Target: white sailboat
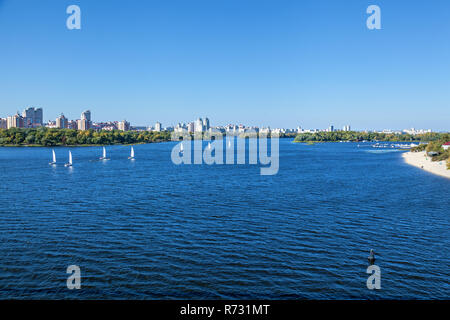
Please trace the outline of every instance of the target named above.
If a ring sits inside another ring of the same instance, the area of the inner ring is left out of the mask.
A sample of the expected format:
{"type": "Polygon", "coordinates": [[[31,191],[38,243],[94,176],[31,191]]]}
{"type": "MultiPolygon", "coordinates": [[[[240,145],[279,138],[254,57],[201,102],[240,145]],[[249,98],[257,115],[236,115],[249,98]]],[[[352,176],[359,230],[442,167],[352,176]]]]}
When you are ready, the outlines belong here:
{"type": "Polygon", "coordinates": [[[181,142],[180,148],[180,152],[183,153],[184,151],[183,142],[181,142]]]}
{"type": "Polygon", "coordinates": [[[211,150],[211,143],[208,143],[208,150],[211,150]]]}
{"type": "Polygon", "coordinates": [[[108,159],[107,158],[106,153],[106,149],[107,148],[103,147],[103,152],[102,157],[98,158],[101,160],[110,160],[108,159]]]}
{"type": "Polygon", "coordinates": [[[65,164],[65,167],[71,167],[73,163],[72,160],[72,155],[70,149],[69,152],[69,162],[65,164]]]}
{"type": "Polygon", "coordinates": [[[134,160],[135,158],[135,154],[133,146],[131,146],[131,153],[129,158],[127,159],[134,160]]]}
{"type": "Polygon", "coordinates": [[[54,149],[52,149],[52,162],[48,164],[52,165],[56,165],[56,157],[54,149]]]}

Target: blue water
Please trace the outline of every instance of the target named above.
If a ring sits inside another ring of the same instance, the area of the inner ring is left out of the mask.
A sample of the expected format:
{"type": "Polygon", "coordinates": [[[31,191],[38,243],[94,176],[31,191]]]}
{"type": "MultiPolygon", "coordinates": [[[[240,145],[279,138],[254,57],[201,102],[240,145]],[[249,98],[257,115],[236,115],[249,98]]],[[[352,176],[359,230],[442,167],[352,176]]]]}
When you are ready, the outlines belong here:
{"type": "Polygon", "coordinates": [[[399,152],[370,153],[367,147],[358,148],[354,143],[295,144],[289,139],[280,139],[280,170],[276,176],[260,176],[260,165],[174,165],[169,158],[173,143],[135,145],[136,161],[128,161],[129,146],[108,146],[110,161],[90,161],[102,155],[99,147],[71,148],[75,166],[70,169],[61,166],[67,159],[68,148],[56,148],[59,166],[49,166],[51,148],[0,148],[0,298],[58,299],[63,298],[203,299],[222,298],[314,299],[393,298],[398,299],[449,298],[450,180],[430,174],[404,163],[399,152]],[[367,290],[367,255],[372,247],[376,253],[376,263],[381,269],[381,291],[367,290]],[[66,268],[70,265],[81,266],[81,290],[68,290],[66,268]]]}

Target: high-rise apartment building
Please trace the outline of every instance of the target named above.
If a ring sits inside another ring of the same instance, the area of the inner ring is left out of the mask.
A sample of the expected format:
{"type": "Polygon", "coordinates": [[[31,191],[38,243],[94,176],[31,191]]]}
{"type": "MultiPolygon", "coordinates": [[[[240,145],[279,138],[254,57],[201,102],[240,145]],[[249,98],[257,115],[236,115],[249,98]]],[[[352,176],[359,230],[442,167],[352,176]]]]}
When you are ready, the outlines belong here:
{"type": "Polygon", "coordinates": [[[24,119],[18,112],[16,115],[7,117],[7,129],[14,128],[23,128],[24,126],[24,119]]]}
{"type": "Polygon", "coordinates": [[[85,110],[87,111],[82,112],[81,117],[82,120],[86,120],[90,122],[91,120],[91,114],[90,110],[85,110]]]}
{"type": "Polygon", "coordinates": [[[43,126],[44,122],[43,121],[43,109],[41,108],[36,108],[35,111],[35,115],[33,125],[35,127],[43,126]]]}
{"type": "Polygon", "coordinates": [[[22,112],[23,124],[24,127],[27,128],[38,127],[43,125],[43,112],[42,108],[35,108],[29,107],[22,112]]]}
{"type": "Polygon", "coordinates": [[[77,130],[78,128],[77,121],[73,120],[69,120],[68,123],[68,127],[69,129],[73,129],[77,130]]]}
{"type": "Polygon", "coordinates": [[[78,120],[77,121],[77,129],[79,130],[86,131],[84,130],[89,130],[90,128],[90,122],[88,120],[84,119],[80,119],[78,120]]]}
{"type": "Polygon", "coordinates": [[[195,129],[195,125],[194,122],[191,122],[187,124],[187,129],[188,133],[193,133],[195,129]]]}
{"type": "Polygon", "coordinates": [[[161,130],[161,126],[162,126],[160,122],[156,122],[155,126],[155,130],[154,131],[160,132],[161,130]]]}
{"type": "Polygon", "coordinates": [[[7,129],[7,119],[5,118],[0,118],[0,129],[7,129]]]}
{"type": "Polygon", "coordinates": [[[87,110],[81,113],[81,119],[79,120],[77,120],[77,129],[80,130],[88,130],[90,129],[92,125],[91,118],[91,112],[88,110],[87,110]]]}
{"type": "Polygon", "coordinates": [[[203,127],[205,131],[208,131],[210,128],[210,123],[208,118],[206,116],[203,120],[203,127]]]}
{"type": "Polygon", "coordinates": [[[203,120],[200,118],[198,118],[195,122],[195,132],[202,132],[204,131],[203,124],[203,120]]]}
{"type": "Polygon", "coordinates": [[[57,118],[56,119],[56,127],[59,128],[68,128],[68,119],[62,114],[57,118]]]}
{"type": "Polygon", "coordinates": [[[118,130],[125,131],[129,131],[130,129],[130,123],[125,120],[118,122],[118,130]]]}

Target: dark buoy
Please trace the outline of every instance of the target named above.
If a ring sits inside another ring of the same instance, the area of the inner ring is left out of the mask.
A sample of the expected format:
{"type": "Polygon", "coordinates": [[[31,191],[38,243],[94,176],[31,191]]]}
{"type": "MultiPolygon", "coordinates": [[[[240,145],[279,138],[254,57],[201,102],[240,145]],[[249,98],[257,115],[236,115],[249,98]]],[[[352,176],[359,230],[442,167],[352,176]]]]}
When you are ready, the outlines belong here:
{"type": "Polygon", "coordinates": [[[373,248],[372,250],[371,248],[370,253],[368,257],[368,261],[370,265],[373,265],[375,262],[375,258],[373,248]]]}

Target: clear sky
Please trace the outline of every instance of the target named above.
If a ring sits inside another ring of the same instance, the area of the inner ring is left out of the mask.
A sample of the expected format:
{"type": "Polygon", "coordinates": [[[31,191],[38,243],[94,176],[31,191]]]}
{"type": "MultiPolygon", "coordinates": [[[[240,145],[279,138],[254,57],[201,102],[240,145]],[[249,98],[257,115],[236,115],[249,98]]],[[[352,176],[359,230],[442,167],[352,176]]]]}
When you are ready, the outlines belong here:
{"type": "Polygon", "coordinates": [[[126,119],[134,125],[152,125],[158,120],[165,126],[209,116],[212,125],[232,123],[277,127],[325,128],[332,124],[339,128],[349,123],[354,129],[415,128],[431,128],[435,130],[450,130],[450,1],[376,0],[309,0],[125,0],[0,0],[0,116],[4,117],[28,106],[43,107],[45,120],[54,119],[62,112],[71,119],[78,119],[83,109],[91,109],[94,122],[126,119]],[[66,9],[71,3],[81,7],[81,30],[68,30],[66,26],[66,9]],[[381,30],[368,30],[366,26],[366,9],[371,3],[381,7],[381,30]]]}

